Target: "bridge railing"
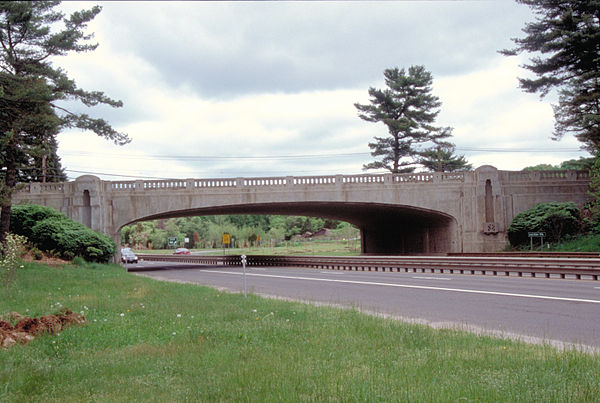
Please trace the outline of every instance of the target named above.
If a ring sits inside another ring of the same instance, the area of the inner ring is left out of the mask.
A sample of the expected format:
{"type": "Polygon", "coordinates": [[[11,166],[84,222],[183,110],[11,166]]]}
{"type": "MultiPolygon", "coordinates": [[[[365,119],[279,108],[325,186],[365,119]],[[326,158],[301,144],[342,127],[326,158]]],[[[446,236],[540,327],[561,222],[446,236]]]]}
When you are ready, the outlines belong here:
{"type": "MultiPolygon", "coordinates": [[[[399,185],[415,183],[424,184],[436,184],[470,182],[474,180],[476,172],[445,172],[441,173],[423,172],[421,173],[393,174],[389,173],[385,174],[329,175],[295,177],[291,176],[242,178],[185,179],[145,180],[123,181],[100,181],[102,188],[105,192],[129,192],[154,190],[159,191],[214,189],[307,186],[385,185],[399,185]]],[[[548,181],[589,181],[589,171],[498,171],[501,182],[548,181]]],[[[60,193],[69,192],[75,182],[63,183],[35,183],[25,184],[17,191],[27,193],[60,193]]]]}
{"type": "Polygon", "coordinates": [[[503,180],[515,182],[523,181],[566,180],[589,180],[590,175],[588,170],[571,170],[567,171],[563,170],[558,170],[554,171],[499,171],[503,180]]]}

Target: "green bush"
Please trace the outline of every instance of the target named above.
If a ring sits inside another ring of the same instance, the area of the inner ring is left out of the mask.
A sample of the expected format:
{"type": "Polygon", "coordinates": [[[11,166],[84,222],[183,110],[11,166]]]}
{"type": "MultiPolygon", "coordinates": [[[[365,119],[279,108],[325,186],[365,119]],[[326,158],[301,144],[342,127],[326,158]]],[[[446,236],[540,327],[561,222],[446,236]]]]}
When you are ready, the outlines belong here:
{"type": "Polygon", "coordinates": [[[50,207],[28,204],[23,204],[21,205],[14,205],[11,209],[11,215],[10,232],[26,236],[29,240],[31,236],[31,230],[35,224],[46,219],[65,217],[67,216],[50,207]]]}
{"type": "Polygon", "coordinates": [[[567,235],[574,235],[580,232],[581,226],[581,217],[580,212],[575,203],[569,202],[564,203],[554,202],[549,203],[541,203],[515,216],[508,229],[508,235],[509,241],[512,246],[516,246],[529,244],[528,232],[545,232],[547,240],[551,242],[560,242],[561,238],[567,235]]]}
{"type": "Polygon", "coordinates": [[[38,248],[51,254],[70,260],[77,256],[91,262],[107,262],[115,252],[116,247],[113,241],[107,236],[93,231],[84,225],[72,220],[65,215],[51,208],[32,205],[16,206],[17,214],[11,218],[11,230],[18,234],[27,235],[30,242],[38,248]]]}
{"type": "Polygon", "coordinates": [[[30,251],[32,255],[35,260],[42,260],[43,256],[43,254],[41,250],[40,250],[36,247],[32,247],[30,250],[30,251]]]}

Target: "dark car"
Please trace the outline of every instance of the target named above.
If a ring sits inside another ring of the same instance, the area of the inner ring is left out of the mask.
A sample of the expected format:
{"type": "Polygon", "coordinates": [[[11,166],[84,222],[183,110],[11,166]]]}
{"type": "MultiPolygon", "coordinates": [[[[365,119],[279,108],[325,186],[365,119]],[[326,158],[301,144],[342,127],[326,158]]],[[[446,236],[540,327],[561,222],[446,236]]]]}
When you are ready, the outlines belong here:
{"type": "Polygon", "coordinates": [[[133,252],[130,248],[124,248],[122,249],[121,250],[121,261],[124,263],[136,263],[138,262],[138,258],[133,252]]]}
{"type": "Polygon", "coordinates": [[[188,249],[184,248],[178,248],[172,253],[174,254],[178,254],[189,255],[191,253],[188,249]]]}

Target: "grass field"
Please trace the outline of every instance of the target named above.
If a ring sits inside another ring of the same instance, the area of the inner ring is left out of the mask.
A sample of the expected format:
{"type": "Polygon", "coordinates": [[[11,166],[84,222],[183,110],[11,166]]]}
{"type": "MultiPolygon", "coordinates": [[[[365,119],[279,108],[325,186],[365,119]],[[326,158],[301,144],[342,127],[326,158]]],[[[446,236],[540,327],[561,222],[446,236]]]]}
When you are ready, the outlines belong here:
{"type": "Polygon", "coordinates": [[[0,351],[0,401],[70,401],[382,401],[440,402],[487,401],[593,402],[600,396],[600,357],[572,351],[559,352],[550,347],[530,345],[448,330],[438,330],[365,315],[355,311],[264,299],[251,295],[230,294],[199,286],[161,282],[124,272],[121,267],[96,265],[55,268],[30,264],[19,272],[16,284],[8,294],[0,290],[0,317],[14,311],[33,316],[46,315],[64,307],[83,312],[89,321],[86,326],[72,327],[56,335],[41,335],[29,344],[0,351]]]}
{"type": "MultiPolygon", "coordinates": [[[[242,254],[251,255],[332,255],[351,256],[360,255],[360,239],[347,241],[305,241],[301,242],[287,241],[276,247],[267,245],[259,247],[228,249],[190,249],[194,252],[200,252],[211,255],[242,254]]],[[[135,250],[136,253],[146,253],[171,254],[174,249],[166,249],[162,250],[135,250]]]]}

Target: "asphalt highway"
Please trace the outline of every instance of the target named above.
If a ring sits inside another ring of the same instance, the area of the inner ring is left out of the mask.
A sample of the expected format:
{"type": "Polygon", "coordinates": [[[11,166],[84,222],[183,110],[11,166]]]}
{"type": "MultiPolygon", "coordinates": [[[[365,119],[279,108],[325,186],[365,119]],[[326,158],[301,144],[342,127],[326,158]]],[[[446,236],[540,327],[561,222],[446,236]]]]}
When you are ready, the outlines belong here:
{"type": "MultiPolygon", "coordinates": [[[[534,342],[541,342],[561,346],[589,346],[594,351],[600,351],[600,281],[483,276],[479,275],[366,272],[269,267],[271,268],[246,268],[247,291],[251,293],[316,303],[337,305],[425,324],[435,327],[453,328],[534,342]]],[[[158,262],[141,262],[128,267],[145,270],[137,273],[156,279],[193,283],[239,292],[243,290],[242,268],[158,262]]]]}

